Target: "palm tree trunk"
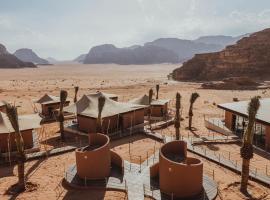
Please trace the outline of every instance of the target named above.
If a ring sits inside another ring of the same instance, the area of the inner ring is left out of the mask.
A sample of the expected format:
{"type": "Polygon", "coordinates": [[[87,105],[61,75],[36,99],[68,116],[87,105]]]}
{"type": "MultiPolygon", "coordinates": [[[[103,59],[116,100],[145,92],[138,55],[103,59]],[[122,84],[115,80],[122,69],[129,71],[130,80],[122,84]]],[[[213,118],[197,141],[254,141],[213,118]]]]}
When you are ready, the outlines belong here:
{"type": "Polygon", "coordinates": [[[64,117],[62,111],[59,116],[59,120],[60,124],[59,122],[60,130],[61,140],[64,141],[65,140],[64,125],[64,117]]]}
{"type": "Polygon", "coordinates": [[[18,166],[17,164],[18,172],[18,185],[20,190],[24,190],[25,188],[25,182],[24,167],[25,169],[24,164],[24,159],[20,158],[18,158],[18,166]]]}
{"type": "Polygon", "coordinates": [[[189,124],[188,129],[191,130],[192,128],[192,124],[193,110],[192,112],[193,107],[191,103],[189,110],[189,124]]]}
{"type": "Polygon", "coordinates": [[[247,188],[249,176],[249,170],[250,160],[248,159],[243,159],[242,168],[241,180],[241,184],[240,188],[241,192],[246,193],[247,193],[247,188]]]}

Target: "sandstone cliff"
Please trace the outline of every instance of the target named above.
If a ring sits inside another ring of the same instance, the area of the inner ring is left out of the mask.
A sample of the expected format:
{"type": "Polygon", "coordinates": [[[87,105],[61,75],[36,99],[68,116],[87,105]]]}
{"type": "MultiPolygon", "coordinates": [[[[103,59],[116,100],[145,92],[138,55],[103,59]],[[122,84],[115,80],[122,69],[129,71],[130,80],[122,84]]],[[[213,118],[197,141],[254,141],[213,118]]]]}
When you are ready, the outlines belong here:
{"type": "Polygon", "coordinates": [[[31,62],[37,64],[44,65],[48,65],[49,63],[48,61],[44,59],[39,57],[34,51],[33,53],[33,50],[25,48],[21,48],[23,49],[18,49],[14,54],[17,58],[25,62],[31,62]]]}
{"type": "Polygon", "coordinates": [[[265,30],[252,34],[248,37],[245,37],[237,42],[235,45],[228,46],[222,51],[214,53],[199,54],[195,55],[192,59],[184,63],[182,67],[178,68],[173,71],[172,76],[175,80],[180,80],[187,81],[191,80],[196,81],[219,80],[228,77],[237,77],[242,76],[258,79],[270,79],[270,29],[265,29],[265,30]]]}
{"type": "Polygon", "coordinates": [[[33,63],[25,62],[22,61],[13,55],[9,53],[6,49],[4,45],[0,44],[0,68],[24,68],[28,67],[32,68],[36,67],[33,63]]]}
{"type": "Polygon", "coordinates": [[[145,46],[133,46],[129,48],[118,48],[111,44],[106,44],[94,47],[93,47],[86,56],[84,62],[86,64],[93,64],[112,63],[124,65],[135,64],[147,64],[168,63],[176,63],[179,61],[178,57],[174,52],[161,47],[149,45],[145,46]]]}

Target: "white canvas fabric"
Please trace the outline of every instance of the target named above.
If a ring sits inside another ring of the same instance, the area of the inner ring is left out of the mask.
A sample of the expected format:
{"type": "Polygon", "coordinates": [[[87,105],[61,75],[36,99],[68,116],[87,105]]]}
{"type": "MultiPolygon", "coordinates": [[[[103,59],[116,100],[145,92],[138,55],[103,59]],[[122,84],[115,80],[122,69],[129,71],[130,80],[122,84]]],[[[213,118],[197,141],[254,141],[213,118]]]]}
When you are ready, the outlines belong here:
{"type": "MultiPolygon", "coordinates": [[[[242,115],[246,117],[248,117],[248,112],[247,112],[249,101],[238,101],[240,102],[236,102],[220,104],[217,106],[222,109],[230,111],[230,112],[242,115]]],[[[256,119],[257,120],[263,123],[270,124],[270,98],[263,98],[261,99],[260,100],[260,107],[257,114],[256,119]]]]}
{"type": "Polygon", "coordinates": [[[74,104],[71,105],[64,108],[64,111],[67,112],[78,114],[94,118],[98,118],[98,100],[100,96],[104,96],[105,98],[105,102],[101,117],[103,117],[102,118],[116,115],[145,108],[145,106],[135,104],[118,102],[111,100],[106,94],[99,92],[98,93],[87,95],[85,95],[79,100],[74,104]]]}
{"type": "Polygon", "coordinates": [[[42,104],[58,103],[60,102],[60,98],[52,95],[45,94],[44,96],[43,96],[39,99],[38,100],[34,100],[35,103],[42,104]]]}
{"type": "MultiPolygon", "coordinates": [[[[111,98],[118,98],[118,95],[114,94],[106,93],[102,92],[103,95],[108,97],[111,98]]],[[[88,95],[86,96],[88,96],[91,95],[89,96],[96,94],[100,92],[98,91],[95,93],[91,93],[88,95]]]]}
{"type": "MultiPolygon", "coordinates": [[[[143,95],[142,97],[136,98],[129,101],[129,103],[137,104],[142,105],[149,105],[149,96],[147,95],[143,95]]],[[[152,99],[151,104],[152,105],[164,105],[170,101],[168,100],[156,99],[152,99]]]]}
{"type": "MultiPolygon", "coordinates": [[[[40,123],[42,118],[37,114],[31,114],[27,115],[23,115],[19,116],[19,127],[21,131],[26,130],[40,128],[40,123]]],[[[0,113],[0,134],[6,133],[10,133],[14,132],[14,130],[6,114],[1,112],[0,113]]]]}
{"type": "Polygon", "coordinates": [[[0,101],[0,107],[5,106],[5,103],[2,101],[0,101]]]}

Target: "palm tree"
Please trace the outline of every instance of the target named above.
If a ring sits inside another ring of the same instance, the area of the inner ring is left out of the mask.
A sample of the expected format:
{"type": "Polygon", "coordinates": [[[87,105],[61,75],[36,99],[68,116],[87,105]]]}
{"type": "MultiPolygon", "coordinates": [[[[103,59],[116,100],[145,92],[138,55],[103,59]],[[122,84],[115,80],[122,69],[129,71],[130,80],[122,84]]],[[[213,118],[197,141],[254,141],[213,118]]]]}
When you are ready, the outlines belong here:
{"type": "Polygon", "coordinates": [[[100,96],[98,99],[98,114],[97,125],[98,129],[97,127],[97,132],[101,132],[102,134],[102,116],[101,118],[102,111],[104,107],[105,103],[105,99],[106,100],[104,96],[100,96]]]}
{"type": "Polygon", "coordinates": [[[74,86],[75,92],[74,99],[74,103],[78,102],[77,101],[77,95],[79,88],[77,85],[75,88],[74,86]]]}
{"type": "Polygon", "coordinates": [[[181,97],[180,93],[177,92],[176,97],[176,107],[175,122],[176,138],[176,140],[179,140],[180,138],[180,122],[181,118],[180,114],[181,102],[181,97]]]}
{"type": "Polygon", "coordinates": [[[158,83],[156,86],[156,99],[160,98],[159,97],[159,91],[160,87],[158,83]]]}
{"type": "Polygon", "coordinates": [[[60,106],[58,120],[60,125],[60,129],[61,139],[63,140],[65,139],[64,132],[64,118],[63,109],[66,102],[67,96],[68,95],[67,92],[68,91],[62,90],[60,92],[60,106]]]}
{"type": "Polygon", "coordinates": [[[259,96],[254,96],[249,103],[247,111],[248,113],[248,123],[247,128],[244,134],[243,139],[242,148],[241,146],[240,152],[242,159],[242,166],[241,185],[240,189],[242,193],[247,193],[247,187],[249,176],[249,169],[250,161],[253,157],[253,143],[254,129],[254,125],[256,118],[257,113],[260,106],[259,96]]]}
{"type": "Polygon", "coordinates": [[[151,131],[151,104],[153,95],[153,91],[152,87],[149,91],[149,103],[148,101],[149,105],[148,114],[148,118],[150,129],[151,131]]]}
{"type": "Polygon", "coordinates": [[[17,151],[17,156],[16,158],[18,166],[18,187],[19,191],[21,191],[25,190],[25,182],[24,165],[26,158],[24,150],[24,144],[22,136],[20,130],[19,126],[17,109],[16,107],[6,103],[6,113],[11,124],[14,130],[15,135],[15,139],[17,151]]]}
{"type": "Polygon", "coordinates": [[[189,125],[188,127],[190,131],[192,128],[192,124],[193,110],[193,105],[197,99],[198,97],[199,99],[199,95],[196,91],[195,93],[192,93],[190,99],[189,115],[189,125]]]}

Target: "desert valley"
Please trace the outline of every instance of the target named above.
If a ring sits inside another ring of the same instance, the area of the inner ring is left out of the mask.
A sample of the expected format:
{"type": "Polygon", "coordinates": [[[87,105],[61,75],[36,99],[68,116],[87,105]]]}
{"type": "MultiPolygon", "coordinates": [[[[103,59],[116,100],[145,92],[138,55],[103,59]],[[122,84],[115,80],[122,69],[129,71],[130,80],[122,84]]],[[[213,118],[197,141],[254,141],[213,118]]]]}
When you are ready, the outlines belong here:
{"type": "Polygon", "coordinates": [[[61,199],[124,200],[270,200],[270,40],[269,1],[258,2],[237,0],[225,2],[205,0],[204,2],[183,0],[150,1],[81,1],[76,3],[69,1],[35,1],[25,3],[16,0],[8,2],[1,2],[0,13],[0,199],[55,200],[61,199]]]}

